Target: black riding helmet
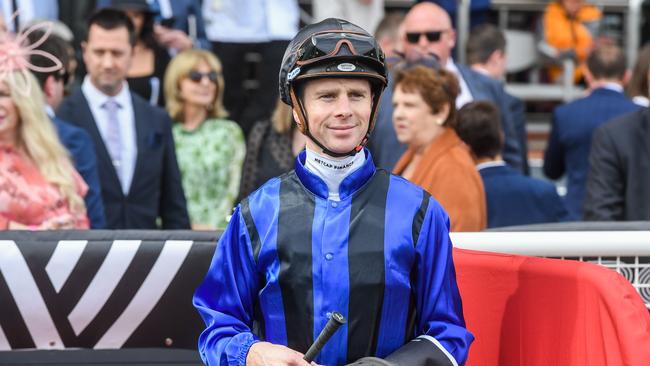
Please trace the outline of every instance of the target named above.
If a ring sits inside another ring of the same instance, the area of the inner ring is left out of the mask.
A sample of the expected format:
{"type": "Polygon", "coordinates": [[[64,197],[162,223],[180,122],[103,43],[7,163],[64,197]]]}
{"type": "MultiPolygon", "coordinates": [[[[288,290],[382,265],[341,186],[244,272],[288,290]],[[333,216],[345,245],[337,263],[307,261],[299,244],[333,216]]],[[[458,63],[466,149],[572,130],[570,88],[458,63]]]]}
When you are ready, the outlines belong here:
{"type": "Polygon", "coordinates": [[[360,27],[341,19],[330,18],[317,23],[309,25],[301,29],[287,47],[282,62],[279,77],[280,94],[282,101],[290,106],[297,106],[299,118],[303,128],[303,133],[320,147],[326,154],[336,157],[341,157],[355,154],[363,149],[374,126],[380,97],[387,83],[386,70],[383,52],[374,38],[360,27]],[[329,150],[311,135],[302,102],[295,93],[297,84],[306,80],[327,77],[364,78],[370,82],[373,96],[372,109],[368,129],[363,140],[352,151],[344,153],[337,153],[329,150]]]}

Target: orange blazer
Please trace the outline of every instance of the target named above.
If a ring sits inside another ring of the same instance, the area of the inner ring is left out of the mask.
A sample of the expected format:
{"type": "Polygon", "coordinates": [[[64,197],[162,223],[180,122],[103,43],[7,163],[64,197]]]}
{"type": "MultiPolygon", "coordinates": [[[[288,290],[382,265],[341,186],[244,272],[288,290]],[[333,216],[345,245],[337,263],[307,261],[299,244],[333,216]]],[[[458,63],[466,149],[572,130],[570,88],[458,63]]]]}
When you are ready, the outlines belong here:
{"type": "MultiPolygon", "coordinates": [[[[451,225],[451,231],[479,231],[485,228],[487,224],[486,201],[483,183],[467,148],[452,128],[445,128],[445,131],[432,142],[417,166],[411,181],[425,189],[441,204],[450,217],[451,225]]],[[[409,148],[402,156],[392,171],[396,174],[401,174],[412,160],[415,152],[409,148]]]]}

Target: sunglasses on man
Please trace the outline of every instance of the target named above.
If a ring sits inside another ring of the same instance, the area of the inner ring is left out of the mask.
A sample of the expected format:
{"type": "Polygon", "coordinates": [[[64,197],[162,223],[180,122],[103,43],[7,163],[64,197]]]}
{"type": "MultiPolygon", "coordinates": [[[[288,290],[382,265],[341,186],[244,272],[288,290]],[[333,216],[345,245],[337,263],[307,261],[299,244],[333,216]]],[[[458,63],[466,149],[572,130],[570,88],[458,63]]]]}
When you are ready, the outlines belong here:
{"type": "Polygon", "coordinates": [[[421,36],[425,36],[429,42],[438,42],[440,39],[442,34],[448,30],[441,30],[439,31],[414,32],[407,32],[406,35],[407,42],[413,44],[417,44],[419,41],[421,36]]]}
{"type": "Polygon", "coordinates": [[[191,70],[188,75],[188,78],[192,81],[196,83],[197,83],[201,82],[204,77],[207,77],[210,82],[216,83],[218,78],[218,74],[216,71],[212,71],[206,72],[205,73],[195,70],[191,70]]]}

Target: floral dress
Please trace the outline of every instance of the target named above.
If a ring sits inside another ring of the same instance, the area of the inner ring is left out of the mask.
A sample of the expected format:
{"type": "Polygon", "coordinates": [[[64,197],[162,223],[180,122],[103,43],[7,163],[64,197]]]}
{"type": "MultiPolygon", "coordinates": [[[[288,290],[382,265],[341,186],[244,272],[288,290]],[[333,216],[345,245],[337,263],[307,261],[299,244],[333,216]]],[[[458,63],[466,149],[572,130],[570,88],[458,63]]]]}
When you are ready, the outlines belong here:
{"type": "MultiPolygon", "coordinates": [[[[76,213],[71,210],[67,200],[56,186],[46,181],[36,166],[20,152],[9,146],[0,146],[0,230],[9,230],[11,225],[33,229],[46,228],[89,229],[89,222],[85,210],[76,213]],[[44,223],[48,223],[45,227],[41,227],[44,223]]],[[[77,193],[82,199],[89,189],[79,174],[73,171],[77,193]]]]}
{"type": "Polygon", "coordinates": [[[232,212],[238,192],[245,153],[245,139],[242,131],[236,123],[228,120],[214,119],[209,119],[200,124],[197,128],[191,131],[186,130],[181,123],[175,123],[173,129],[177,158],[182,177],[182,181],[187,201],[191,224],[201,224],[216,228],[225,228],[228,219],[232,212]]]}

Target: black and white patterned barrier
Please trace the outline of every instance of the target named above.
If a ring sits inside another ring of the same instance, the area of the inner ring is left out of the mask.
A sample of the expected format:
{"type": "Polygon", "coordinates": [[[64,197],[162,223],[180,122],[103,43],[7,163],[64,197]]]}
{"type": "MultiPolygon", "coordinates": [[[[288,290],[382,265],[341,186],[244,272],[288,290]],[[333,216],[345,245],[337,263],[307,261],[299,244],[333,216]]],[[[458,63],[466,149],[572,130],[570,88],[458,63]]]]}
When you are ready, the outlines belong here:
{"type": "Polygon", "coordinates": [[[59,231],[55,232],[0,232],[0,351],[30,348],[49,349],[89,348],[94,349],[147,348],[173,348],[196,349],[197,339],[204,325],[191,303],[193,293],[208,269],[218,235],[210,232],[170,231],[59,231]]]}

